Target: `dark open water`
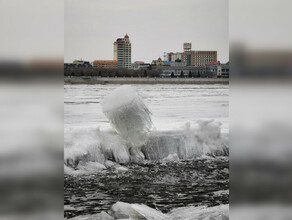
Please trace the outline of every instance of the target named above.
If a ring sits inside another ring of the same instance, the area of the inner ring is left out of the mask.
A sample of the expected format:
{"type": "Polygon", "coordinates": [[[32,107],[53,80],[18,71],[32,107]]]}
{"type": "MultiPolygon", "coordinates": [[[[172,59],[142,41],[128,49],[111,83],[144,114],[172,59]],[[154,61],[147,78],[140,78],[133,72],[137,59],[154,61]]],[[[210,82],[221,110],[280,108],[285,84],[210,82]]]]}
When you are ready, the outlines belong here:
{"type": "Polygon", "coordinates": [[[213,206],[229,203],[229,164],[228,157],[218,157],[210,159],[205,158],[186,161],[162,163],[146,163],[142,165],[130,165],[126,166],[129,170],[124,172],[120,172],[108,170],[101,173],[100,172],[93,175],[75,177],[69,176],[65,176],[64,188],[64,202],[65,208],[64,217],[71,218],[79,215],[99,213],[102,211],[108,211],[115,202],[120,201],[130,203],[142,203],[150,207],[155,208],[165,213],[174,208],[192,205],[197,206],[202,205],[213,206]]]}

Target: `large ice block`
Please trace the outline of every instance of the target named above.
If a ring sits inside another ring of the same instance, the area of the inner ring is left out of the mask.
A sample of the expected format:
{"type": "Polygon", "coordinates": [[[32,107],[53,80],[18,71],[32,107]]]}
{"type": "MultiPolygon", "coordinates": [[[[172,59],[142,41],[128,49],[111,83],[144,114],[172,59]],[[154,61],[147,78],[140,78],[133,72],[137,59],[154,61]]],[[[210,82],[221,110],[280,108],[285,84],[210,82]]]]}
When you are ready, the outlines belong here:
{"type": "Polygon", "coordinates": [[[113,128],[126,140],[134,147],[138,147],[143,145],[146,141],[147,136],[152,126],[152,120],[151,122],[150,112],[134,88],[130,86],[121,86],[113,91],[112,93],[105,97],[101,104],[103,112],[109,120],[113,128]]]}

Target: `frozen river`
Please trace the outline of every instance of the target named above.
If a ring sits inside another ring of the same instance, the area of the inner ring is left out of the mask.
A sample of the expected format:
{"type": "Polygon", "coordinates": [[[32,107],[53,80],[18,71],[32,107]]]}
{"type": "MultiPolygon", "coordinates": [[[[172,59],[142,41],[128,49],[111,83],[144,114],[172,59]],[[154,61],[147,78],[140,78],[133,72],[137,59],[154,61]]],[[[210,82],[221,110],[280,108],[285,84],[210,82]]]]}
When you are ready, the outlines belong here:
{"type": "Polygon", "coordinates": [[[66,218],[85,219],[89,217],[93,219],[150,219],[155,220],[164,219],[172,220],[177,219],[228,219],[229,187],[229,164],[228,155],[217,155],[224,143],[221,138],[220,132],[227,137],[229,129],[228,124],[229,85],[163,85],[133,85],[151,112],[155,134],[158,141],[165,148],[151,148],[154,152],[158,149],[162,155],[167,156],[163,150],[169,147],[175,148],[195,146],[195,150],[209,148],[209,151],[202,151],[198,157],[191,157],[179,160],[172,154],[165,158],[161,157],[154,161],[147,159],[138,163],[120,163],[115,156],[104,159],[104,148],[112,148],[117,157],[124,152],[118,150],[125,144],[112,133],[109,121],[102,112],[101,100],[120,85],[65,85],[64,100],[64,118],[65,134],[64,141],[65,149],[64,206],[66,218]],[[215,125],[203,125],[201,129],[184,132],[187,123],[195,128],[199,121],[208,121],[214,119],[215,125]],[[86,160],[85,166],[78,161],[86,160]],[[160,131],[171,131],[167,135],[160,131]],[[181,134],[174,136],[179,130],[181,134]],[[212,155],[207,154],[214,151],[212,155]]]}
{"type": "MultiPolygon", "coordinates": [[[[177,129],[188,122],[194,123],[198,120],[213,119],[222,123],[222,132],[228,132],[229,85],[168,85],[164,84],[162,85],[133,85],[137,90],[152,113],[152,118],[154,125],[158,130],[173,129],[177,129]]],[[[100,103],[102,99],[120,85],[65,85],[64,101],[65,101],[64,107],[65,115],[64,123],[66,128],[75,127],[91,127],[110,128],[108,120],[102,112],[100,103]]]]}

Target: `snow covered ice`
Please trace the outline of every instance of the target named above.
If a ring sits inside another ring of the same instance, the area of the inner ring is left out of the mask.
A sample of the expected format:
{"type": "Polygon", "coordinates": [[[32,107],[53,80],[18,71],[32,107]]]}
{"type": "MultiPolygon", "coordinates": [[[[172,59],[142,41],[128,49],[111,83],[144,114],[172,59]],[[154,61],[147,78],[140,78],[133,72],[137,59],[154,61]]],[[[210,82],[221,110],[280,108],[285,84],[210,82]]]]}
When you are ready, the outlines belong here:
{"type": "Polygon", "coordinates": [[[75,217],[74,220],[92,220],[90,219],[104,220],[108,219],[109,220],[215,220],[225,220],[229,219],[229,205],[221,205],[213,207],[208,207],[202,206],[196,207],[192,206],[173,209],[168,213],[165,214],[157,210],[142,204],[131,204],[123,202],[118,202],[113,205],[108,213],[104,212],[90,216],[90,215],[75,217]]]}
{"type": "Polygon", "coordinates": [[[172,158],[187,159],[198,157],[203,155],[218,156],[228,156],[228,137],[221,134],[220,123],[217,123],[211,120],[212,121],[200,121],[196,124],[196,128],[191,128],[189,123],[186,124],[184,129],[171,131],[155,131],[150,133],[149,137],[145,146],[143,150],[147,159],[159,161],[172,155],[172,158]]]}
{"type": "MultiPolygon", "coordinates": [[[[106,131],[101,131],[98,129],[77,129],[73,132],[68,133],[70,142],[65,142],[64,157],[66,166],[79,170],[80,169],[85,170],[84,175],[91,171],[94,172],[104,170],[102,165],[106,165],[110,161],[117,164],[140,163],[146,160],[157,161],[173,161],[191,159],[206,155],[211,156],[228,156],[229,150],[228,136],[221,133],[220,124],[213,121],[199,121],[192,129],[188,123],[181,130],[165,131],[151,131],[148,135],[146,139],[145,145],[136,147],[124,140],[119,134],[112,130],[106,131]],[[93,169],[94,165],[88,162],[95,162],[96,170],[93,169]],[[88,169],[85,168],[88,163],[88,169]]],[[[71,170],[66,168],[64,173],[72,174],[71,170]]],[[[76,172],[76,174],[82,174],[82,172],[76,172]]]]}

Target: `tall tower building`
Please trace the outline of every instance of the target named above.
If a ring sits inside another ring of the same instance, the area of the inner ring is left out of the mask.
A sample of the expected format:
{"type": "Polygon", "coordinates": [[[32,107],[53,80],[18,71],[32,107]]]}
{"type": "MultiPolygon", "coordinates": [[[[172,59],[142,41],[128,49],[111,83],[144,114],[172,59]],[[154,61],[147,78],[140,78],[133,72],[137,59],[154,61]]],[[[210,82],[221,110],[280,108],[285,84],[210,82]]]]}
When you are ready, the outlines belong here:
{"type": "Polygon", "coordinates": [[[118,61],[117,62],[117,67],[120,68],[131,68],[131,44],[129,38],[130,37],[126,34],[124,38],[118,38],[114,43],[114,60],[118,61]]]}

